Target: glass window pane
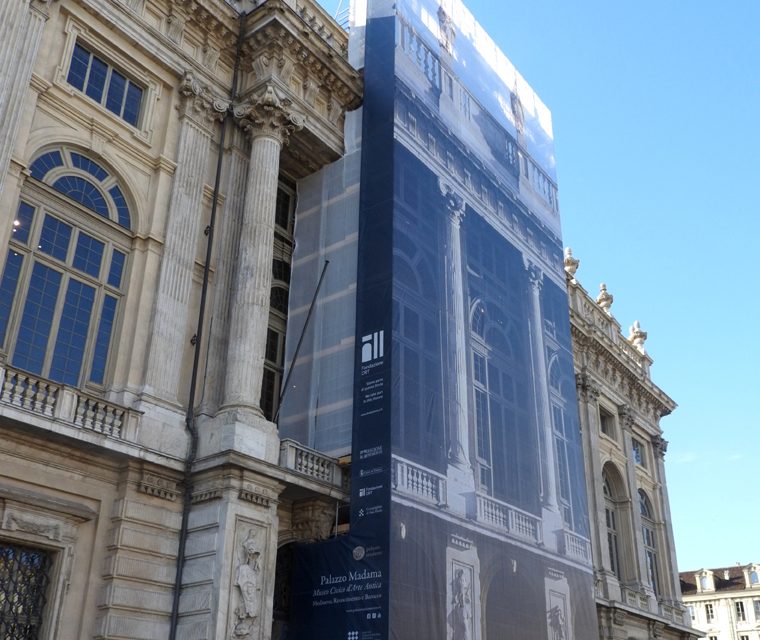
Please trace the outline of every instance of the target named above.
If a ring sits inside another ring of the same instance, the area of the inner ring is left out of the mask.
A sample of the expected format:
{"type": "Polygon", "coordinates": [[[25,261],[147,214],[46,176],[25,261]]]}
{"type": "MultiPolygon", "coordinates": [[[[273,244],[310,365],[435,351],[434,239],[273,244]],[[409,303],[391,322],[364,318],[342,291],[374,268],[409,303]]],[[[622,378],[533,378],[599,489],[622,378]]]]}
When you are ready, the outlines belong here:
{"type": "Polygon", "coordinates": [[[123,270],[126,258],[125,254],[117,250],[113,250],[109,272],[107,281],[109,285],[119,288],[121,285],[123,270]]]}
{"type": "Polygon", "coordinates": [[[91,54],[80,45],[76,43],[74,50],[67,79],[70,84],[81,91],[84,87],[91,54]]]}
{"type": "Polygon", "coordinates": [[[73,262],[74,267],[96,278],[99,277],[104,248],[104,243],[80,231],[77,242],[73,262]]]}
{"type": "Polygon", "coordinates": [[[109,175],[105,170],[92,160],[78,153],[72,152],[70,154],[73,166],[88,172],[100,181],[105,180],[109,175]]]}
{"type": "Polygon", "coordinates": [[[131,82],[128,83],[126,100],[124,105],[123,114],[123,119],[130,124],[134,126],[138,125],[143,90],[131,82]]]}
{"type": "Polygon", "coordinates": [[[60,151],[56,150],[44,154],[37,158],[30,166],[30,172],[33,178],[40,180],[44,178],[51,169],[61,166],[63,166],[63,159],[60,151]]]}
{"type": "Polygon", "coordinates": [[[12,235],[12,239],[23,244],[27,244],[31,227],[32,226],[35,210],[33,206],[25,202],[21,201],[18,210],[16,218],[13,223],[12,235]]]}
{"type": "Polygon", "coordinates": [[[121,74],[115,70],[112,70],[105,104],[106,108],[121,117],[122,111],[122,106],[127,83],[127,79],[121,74]]]}
{"type": "Polygon", "coordinates": [[[117,305],[117,299],[110,296],[106,296],[104,301],[94,349],[90,377],[90,381],[100,384],[104,383],[105,372],[110,342],[113,328],[117,305]]]}
{"type": "Polygon", "coordinates": [[[108,205],[103,195],[97,187],[89,181],[77,176],[64,176],[56,181],[52,186],[61,193],[75,200],[96,213],[104,217],[109,218],[109,212],[108,205]]]}
{"type": "Polygon", "coordinates": [[[34,373],[41,373],[44,362],[52,321],[61,281],[61,273],[39,263],[35,263],[33,268],[12,362],[13,365],[34,373]]]}
{"type": "Polygon", "coordinates": [[[98,102],[101,102],[105,85],[108,69],[108,65],[96,57],[92,56],[85,94],[98,102]]]}
{"type": "Polygon", "coordinates": [[[121,190],[117,185],[108,190],[116,206],[118,217],[118,224],[126,229],[130,229],[131,225],[129,209],[125,198],[121,190]]]}
{"type": "Polygon", "coordinates": [[[60,260],[65,261],[67,256],[72,230],[70,226],[55,218],[46,214],[40,237],[38,248],[40,251],[60,260]]]}
{"type": "Polygon", "coordinates": [[[66,384],[73,385],[78,384],[85,348],[95,294],[95,288],[71,278],[67,289],[49,374],[50,379],[66,384]]]}
{"type": "Polygon", "coordinates": [[[19,277],[23,263],[23,255],[11,250],[8,254],[0,284],[0,348],[4,344],[5,336],[16,291],[19,277]]]}

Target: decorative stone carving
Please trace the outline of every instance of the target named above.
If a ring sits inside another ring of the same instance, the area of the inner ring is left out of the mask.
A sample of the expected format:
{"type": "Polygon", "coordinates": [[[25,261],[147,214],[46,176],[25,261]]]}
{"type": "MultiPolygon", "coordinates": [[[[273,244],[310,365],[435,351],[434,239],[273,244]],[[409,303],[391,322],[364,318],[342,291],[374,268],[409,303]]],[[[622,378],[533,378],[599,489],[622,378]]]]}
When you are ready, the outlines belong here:
{"type": "Polygon", "coordinates": [[[249,638],[260,613],[262,601],[262,590],[261,569],[259,563],[261,552],[253,529],[250,529],[246,538],[242,543],[243,559],[236,569],[235,576],[235,585],[240,593],[240,603],[235,610],[235,615],[237,620],[234,624],[232,632],[232,639],[249,638]]]}
{"type": "Polygon", "coordinates": [[[179,493],[176,482],[170,479],[148,472],[144,472],[138,486],[138,490],[149,495],[171,501],[175,501],[179,493]]]}
{"type": "Polygon", "coordinates": [[[178,44],[182,37],[182,36],[187,18],[175,10],[173,8],[171,14],[167,17],[166,26],[166,32],[169,39],[178,44]]]}
{"type": "Polygon", "coordinates": [[[292,108],[292,101],[278,92],[273,85],[268,84],[259,94],[246,102],[235,105],[233,111],[235,116],[240,119],[241,126],[253,137],[266,136],[274,138],[282,145],[287,144],[289,138],[292,133],[304,127],[305,117],[292,108]]]}
{"type": "Polygon", "coordinates": [[[614,624],[618,626],[624,626],[626,621],[626,611],[616,608],[612,609],[612,619],[614,624]]]}
{"type": "Polygon", "coordinates": [[[606,313],[611,316],[611,307],[614,300],[613,295],[608,292],[607,287],[605,283],[600,283],[600,292],[596,299],[596,301],[600,308],[606,313]]]}
{"type": "Polygon", "coordinates": [[[572,249],[569,247],[564,248],[564,269],[567,279],[573,284],[577,283],[575,276],[580,263],[580,261],[573,257],[572,249]]]}
{"type": "Polygon", "coordinates": [[[316,541],[328,539],[332,533],[333,526],[335,522],[335,505],[318,499],[295,503],[293,507],[292,524],[294,534],[298,540],[307,541],[316,541]]]}
{"type": "Polygon", "coordinates": [[[635,320],[633,324],[629,329],[629,333],[628,340],[642,355],[646,355],[644,344],[648,336],[647,332],[643,331],[638,320],[635,320]]]}
{"type": "Polygon", "coordinates": [[[576,385],[579,393],[588,403],[597,403],[601,392],[600,388],[595,383],[589,374],[586,371],[576,374],[576,385]]]}
{"type": "Polygon", "coordinates": [[[633,412],[631,408],[627,405],[620,405],[618,408],[618,414],[622,428],[630,431],[633,427],[635,421],[633,412]]]}
{"type": "Polygon", "coordinates": [[[199,123],[207,126],[222,119],[229,109],[229,102],[222,99],[212,94],[208,87],[197,79],[194,75],[188,72],[185,75],[179,88],[179,92],[184,99],[182,106],[185,115],[194,116],[199,123]]]}
{"type": "Polygon", "coordinates": [[[668,441],[661,437],[662,436],[657,435],[652,438],[652,443],[655,454],[658,458],[664,459],[668,446],[668,441]]]}
{"type": "Polygon", "coordinates": [[[439,43],[442,49],[449,54],[453,54],[453,47],[456,36],[454,24],[451,18],[441,5],[438,10],[439,34],[439,43]]]}
{"type": "Polygon", "coordinates": [[[22,514],[13,510],[7,509],[4,515],[1,528],[10,531],[21,532],[44,537],[50,540],[61,541],[63,534],[61,522],[40,515],[26,514],[22,514]]]}
{"type": "Polygon", "coordinates": [[[653,620],[650,620],[648,624],[649,628],[649,636],[650,640],[654,640],[661,637],[664,629],[664,624],[653,620]]]}

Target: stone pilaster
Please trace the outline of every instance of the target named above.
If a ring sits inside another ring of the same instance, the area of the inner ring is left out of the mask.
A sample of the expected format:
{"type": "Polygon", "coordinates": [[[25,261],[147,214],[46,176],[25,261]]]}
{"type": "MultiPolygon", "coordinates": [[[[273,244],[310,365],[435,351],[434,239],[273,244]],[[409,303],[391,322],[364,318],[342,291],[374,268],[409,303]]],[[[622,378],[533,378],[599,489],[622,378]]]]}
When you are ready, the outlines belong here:
{"type": "Polygon", "coordinates": [[[20,118],[47,16],[47,3],[36,0],[14,0],[9,2],[4,2],[0,8],[0,67],[3,71],[2,86],[0,90],[0,193],[3,188],[5,176],[13,150],[20,118]]]}
{"type": "MultiPolygon", "coordinates": [[[[679,602],[679,592],[675,585],[680,584],[679,578],[673,529],[669,518],[665,518],[662,523],[663,534],[661,538],[666,547],[660,552],[661,578],[661,598],[673,602],[679,602]]],[[[659,488],[659,496],[662,514],[671,514],[665,472],[664,460],[668,443],[665,439],[658,435],[652,438],[656,478],[659,488]]]]}
{"type": "Polygon", "coordinates": [[[527,259],[525,265],[528,273],[530,288],[529,294],[530,316],[530,337],[534,382],[537,423],[542,444],[542,475],[543,501],[545,509],[558,514],[559,510],[557,496],[556,467],[556,458],[547,372],[541,303],[541,290],[543,283],[543,273],[539,267],[527,259]]]}
{"type": "Polygon", "coordinates": [[[210,328],[206,380],[201,411],[208,416],[214,416],[223,399],[225,374],[225,362],[228,346],[228,327],[230,300],[234,282],[235,266],[235,258],[238,254],[248,168],[248,153],[245,149],[244,131],[233,127],[229,134],[230,143],[226,151],[225,172],[226,182],[223,189],[225,196],[225,205],[217,224],[218,231],[215,235],[216,252],[212,322],[210,328]]]}
{"type": "Polygon", "coordinates": [[[201,209],[209,153],[215,122],[222,118],[228,106],[213,97],[204,86],[187,74],[179,90],[181,96],[179,141],[176,160],[177,164],[169,208],[146,375],[146,392],[169,402],[177,402],[182,359],[188,344],[186,335],[190,312],[189,305],[198,238],[203,217],[201,209]]]}
{"type": "Polygon", "coordinates": [[[247,102],[235,106],[234,113],[251,138],[251,146],[242,219],[239,234],[239,247],[229,302],[229,317],[223,398],[220,410],[201,435],[200,448],[203,454],[229,449],[243,452],[275,463],[280,449],[275,426],[264,419],[260,406],[262,376],[269,314],[276,201],[281,149],[293,132],[303,126],[304,118],[291,108],[291,101],[278,93],[272,85],[267,85],[247,102]]]}

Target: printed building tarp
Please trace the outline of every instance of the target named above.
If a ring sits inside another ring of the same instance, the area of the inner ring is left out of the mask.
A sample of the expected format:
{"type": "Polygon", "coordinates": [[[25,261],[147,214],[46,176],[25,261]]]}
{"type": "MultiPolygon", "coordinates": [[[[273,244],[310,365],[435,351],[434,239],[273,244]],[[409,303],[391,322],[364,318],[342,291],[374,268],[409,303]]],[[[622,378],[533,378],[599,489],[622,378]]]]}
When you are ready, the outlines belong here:
{"type": "MultiPolygon", "coordinates": [[[[597,637],[585,492],[556,193],[550,117],[544,106],[459,1],[381,0],[353,6],[352,52],[364,69],[365,95],[357,143],[343,160],[300,186],[293,276],[315,274],[319,260],[332,259],[325,293],[305,334],[309,356],[298,359],[280,422],[283,434],[326,452],[351,454],[351,535],[295,550],[292,610],[288,638],[370,640],[413,638],[420,640],[584,639],[597,637]]],[[[310,279],[305,276],[303,291],[296,291],[289,334],[300,333],[310,279]]]]}

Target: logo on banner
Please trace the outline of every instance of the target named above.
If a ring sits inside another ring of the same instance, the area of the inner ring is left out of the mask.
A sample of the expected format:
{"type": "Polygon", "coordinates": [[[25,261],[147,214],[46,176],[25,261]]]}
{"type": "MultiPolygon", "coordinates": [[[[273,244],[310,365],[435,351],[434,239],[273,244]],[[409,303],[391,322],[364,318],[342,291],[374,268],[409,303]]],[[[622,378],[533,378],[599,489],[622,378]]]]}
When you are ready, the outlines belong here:
{"type": "Polygon", "coordinates": [[[362,351],[361,349],[362,365],[383,358],[384,352],[384,329],[362,337],[362,351]]]}
{"type": "Polygon", "coordinates": [[[349,631],[347,635],[347,640],[359,640],[359,632],[357,631],[349,631]]]}
{"type": "Polygon", "coordinates": [[[361,561],[365,557],[366,551],[363,546],[356,546],[353,550],[352,555],[355,561],[361,561]]]}

